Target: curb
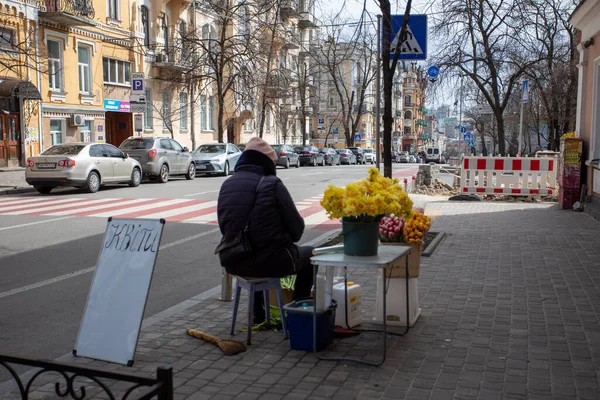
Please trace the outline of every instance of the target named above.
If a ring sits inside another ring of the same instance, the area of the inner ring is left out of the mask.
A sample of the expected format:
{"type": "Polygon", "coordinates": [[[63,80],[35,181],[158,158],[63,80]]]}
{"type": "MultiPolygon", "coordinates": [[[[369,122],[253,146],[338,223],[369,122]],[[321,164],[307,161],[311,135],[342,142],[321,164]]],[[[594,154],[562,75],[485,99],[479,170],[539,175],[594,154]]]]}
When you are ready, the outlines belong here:
{"type": "Polygon", "coordinates": [[[31,187],[15,187],[17,188],[7,189],[0,189],[0,196],[5,195],[19,194],[26,193],[35,192],[35,188],[31,187]]]}
{"type": "Polygon", "coordinates": [[[444,232],[438,232],[438,234],[421,254],[421,256],[425,257],[429,257],[437,247],[444,239],[446,237],[446,233],[444,232]]]}

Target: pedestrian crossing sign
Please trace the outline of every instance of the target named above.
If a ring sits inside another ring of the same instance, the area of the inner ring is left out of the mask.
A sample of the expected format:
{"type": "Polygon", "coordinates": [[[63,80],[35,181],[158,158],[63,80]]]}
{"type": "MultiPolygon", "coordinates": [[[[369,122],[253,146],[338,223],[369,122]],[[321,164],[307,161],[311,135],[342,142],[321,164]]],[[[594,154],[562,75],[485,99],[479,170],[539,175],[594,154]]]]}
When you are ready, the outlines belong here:
{"type": "Polygon", "coordinates": [[[428,32],[427,25],[427,14],[418,14],[416,15],[410,15],[405,36],[401,41],[400,33],[405,15],[391,15],[390,58],[393,61],[397,47],[401,45],[401,50],[398,60],[427,60],[427,36],[428,32]]]}

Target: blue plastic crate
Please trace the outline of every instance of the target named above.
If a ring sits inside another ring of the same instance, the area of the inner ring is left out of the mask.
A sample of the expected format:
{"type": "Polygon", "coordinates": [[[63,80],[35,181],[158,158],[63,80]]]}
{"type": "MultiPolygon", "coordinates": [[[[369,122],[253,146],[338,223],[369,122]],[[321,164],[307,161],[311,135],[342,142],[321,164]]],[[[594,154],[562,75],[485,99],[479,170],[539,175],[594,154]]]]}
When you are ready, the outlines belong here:
{"type": "MultiPolygon", "coordinates": [[[[284,310],[287,316],[287,321],[291,348],[296,350],[313,351],[313,299],[306,299],[302,300],[297,300],[284,306],[284,310]]],[[[335,311],[337,304],[334,299],[329,309],[323,312],[317,312],[316,350],[319,351],[326,347],[333,342],[335,321],[335,311]]]]}

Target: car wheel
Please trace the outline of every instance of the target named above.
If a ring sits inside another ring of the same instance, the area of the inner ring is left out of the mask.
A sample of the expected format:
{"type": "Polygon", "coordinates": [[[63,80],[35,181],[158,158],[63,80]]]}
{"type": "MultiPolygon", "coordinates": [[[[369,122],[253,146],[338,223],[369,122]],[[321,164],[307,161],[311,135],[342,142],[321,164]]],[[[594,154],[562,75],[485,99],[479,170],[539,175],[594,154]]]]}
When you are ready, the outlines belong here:
{"type": "Polygon", "coordinates": [[[317,166],[316,158],[313,157],[312,160],[312,166],[315,167],[317,166]]]}
{"type": "Polygon", "coordinates": [[[132,187],[137,187],[140,185],[141,181],[141,173],[139,169],[138,168],[134,168],[132,172],[131,179],[129,183],[129,186],[132,187]]]}
{"type": "Polygon", "coordinates": [[[168,182],[169,178],[169,166],[168,168],[167,164],[163,164],[160,169],[159,175],[158,176],[158,180],[160,183],[164,183],[168,182]]]}
{"type": "Polygon", "coordinates": [[[326,165],[325,158],[323,158],[323,160],[321,164],[321,166],[325,166],[326,165]]]}
{"type": "Polygon", "coordinates": [[[284,167],[285,169],[289,169],[290,165],[290,163],[289,159],[286,158],[286,161],[284,167]]]}
{"type": "Polygon", "coordinates": [[[192,180],[195,178],[196,172],[195,164],[194,163],[190,163],[188,167],[187,174],[186,172],[185,178],[188,180],[192,180]]]}
{"type": "Polygon", "coordinates": [[[39,193],[44,194],[49,194],[54,187],[42,186],[34,186],[34,187],[39,193]]]}
{"type": "Polygon", "coordinates": [[[86,181],[86,187],[85,185],[86,190],[90,193],[94,193],[98,191],[100,187],[100,177],[98,173],[94,171],[93,171],[89,173],[89,174],[86,181]]]}
{"type": "Polygon", "coordinates": [[[300,166],[300,164],[299,157],[296,162],[295,168],[299,168],[300,166]]]}
{"type": "Polygon", "coordinates": [[[230,172],[230,169],[229,164],[230,163],[226,162],[224,167],[223,176],[228,176],[230,172]]]}

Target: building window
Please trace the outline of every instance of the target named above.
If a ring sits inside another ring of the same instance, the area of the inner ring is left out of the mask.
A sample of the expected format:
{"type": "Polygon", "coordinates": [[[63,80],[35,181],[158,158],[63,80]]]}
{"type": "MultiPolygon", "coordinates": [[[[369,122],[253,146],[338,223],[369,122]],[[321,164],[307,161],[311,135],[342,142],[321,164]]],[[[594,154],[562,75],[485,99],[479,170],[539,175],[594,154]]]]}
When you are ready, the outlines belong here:
{"type": "Polygon", "coordinates": [[[208,106],[209,130],[214,130],[215,128],[214,119],[215,121],[214,102],[214,96],[209,96],[208,101],[208,106]]]}
{"type": "Polygon", "coordinates": [[[187,93],[181,91],[179,101],[180,99],[180,129],[185,130],[189,129],[188,128],[187,120],[188,108],[187,97],[187,93]]]}
{"type": "Polygon", "coordinates": [[[50,142],[51,146],[61,143],[62,143],[63,139],[63,131],[62,133],[63,121],[61,120],[50,120],[50,142]]]}
{"type": "Polygon", "coordinates": [[[4,27],[0,27],[0,48],[5,49],[13,49],[15,45],[15,31],[4,27]]]}
{"type": "Polygon", "coordinates": [[[142,5],[141,8],[141,15],[142,27],[144,35],[144,43],[145,47],[149,48],[150,46],[150,30],[149,15],[149,11],[147,7],[142,5]]]}
{"type": "Polygon", "coordinates": [[[408,111],[405,111],[404,119],[408,120],[412,119],[412,112],[410,110],[406,110],[408,111]]]}
{"type": "Polygon", "coordinates": [[[57,91],[61,91],[63,87],[62,82],[62,65],[61,42],[52,40],[48,40],[47,44],[48,48],[48,66],[49,86],[51,90],[57,91]]]}
{"type": "Polygon", "coordinates": [[[179,30],[181,53],[182,61],[187,62],[187,58],[189,54],[188,50],[189,48],[189,44],[187,40],[187,27],[185,22],[184,21],[180,21],[179,26],[179,30]]]}
{"type": "Polygon", "coordinates": [[[407,96],[409,95],[405,96],[404,100],[405,106],[411,106],[412,102],[411,100],[411,96],[407,96]]]}
{"type": "Polygon", "coordinates": [[[93,134],[92,136],[93,128],[93,121],[91,120],[86,120],[83,125],[80,129],[81,137],[81,141],[84,142],[89,142],[93,141],[93,134]]]}
{"type": "Polygon", "coordinates": [[[130,77],[131,67],[129,62],[107,58],[103,58],[103,75],[104,83],[109,84],[113,84],[130,85],[130,77]]]}
{"type": "Polygon", "coordinates": [[[334,108],[335,106],[335,100],[333,96],[331,95],[330,94],[328,100],[329,104],[328,104],[330,108],[334,108]]]}
{"type": "Polygon", "coordinates": [[[146,107],[144,115],[144,128],[147,129],[153,129],[153,115],[152,94],[151,89],[147,89],[145,90],[146,100],[146,107]]]}
{"type": "Polygon", "coordinates": [[[200,126],[201,130],[206,130],[207,128],[207,117],[206,100],[206,96],[202,94],[201,99],[201,104],[200,108],[201,114],[201,122],[200,120],[201,125],[200,126]]]}
{"type": "Polygon", "coordinates": [[[160,17],[160,26],[161,28],[164,41],[164,46],[165,50],[169,50],[169,37],[168,30],[167,17],[164,15],[160,17]]]}
{"type": "Polygon", "coordinates": [[[162,90],[162,113],[163,125],[163,129],[171,130],[172,125],[171,114],[171,101],[170,94],[168,90],[162,90]]]}
{"type": "Polygon", "coordinates": [[[77,50],[78,54],[79,81],[79,89],[81,93],[91,94],[91,49],[86,46],[78,46],[77,50]]]}
{"type": "Polygon", "coordinates": [[[107,17],[112,19],[119,20],[119,0],[108,0],[107,3],[107,9],[108,7],[107,13],[107,17]]]}

